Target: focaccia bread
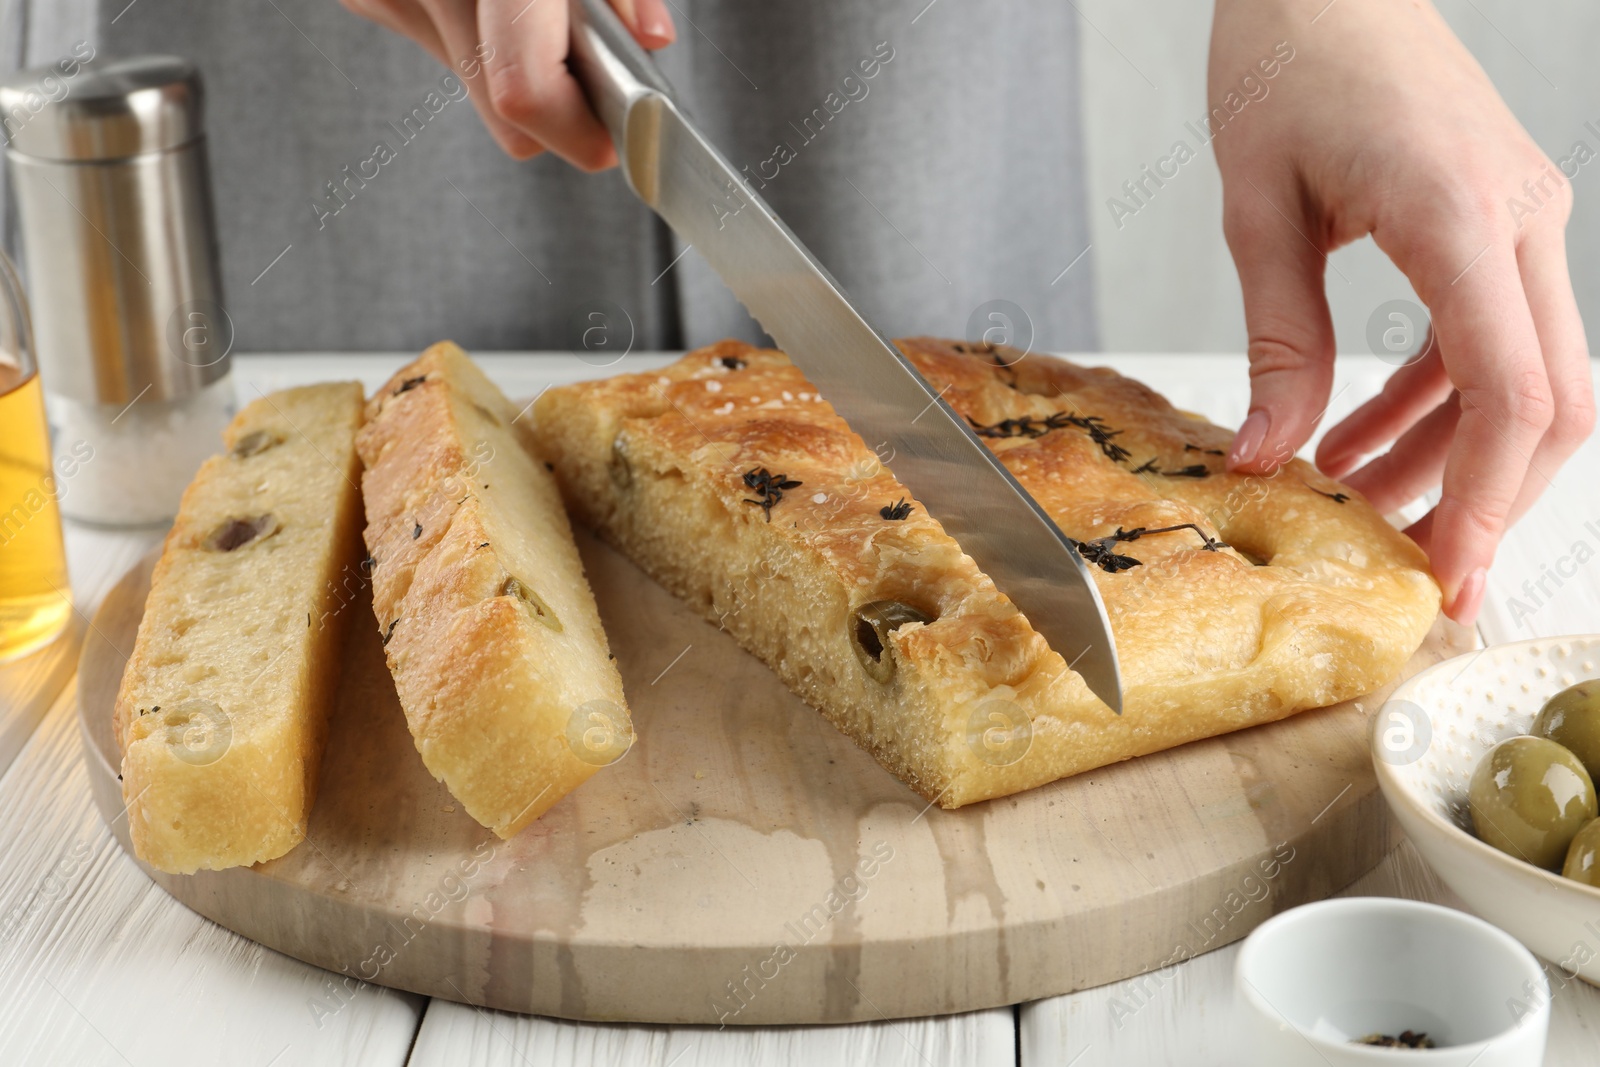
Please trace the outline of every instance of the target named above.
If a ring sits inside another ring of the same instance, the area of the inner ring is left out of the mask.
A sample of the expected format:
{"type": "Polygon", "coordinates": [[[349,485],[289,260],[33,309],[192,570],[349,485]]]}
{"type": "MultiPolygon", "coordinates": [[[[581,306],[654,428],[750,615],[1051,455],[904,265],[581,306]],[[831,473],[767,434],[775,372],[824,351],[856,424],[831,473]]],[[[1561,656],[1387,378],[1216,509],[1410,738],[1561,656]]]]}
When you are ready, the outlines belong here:
{"type": "Polygon", "coordinates": [[[665,370],[550,389],[534,406],[539,446],[555,466],[570,508],[670,589],[722,625],[808,702],[916,791],[948,808],[1012,793],[1110,763],[1354,697],[1380,686],[1406,662],[1436,618],[1440,595],[1419,549],[1358,496],[1295,459],[1270,478],[1225,473],[1222,458],[1232,433],[1174,408],[1149,388],[1112,372],[1003,349],[918,339],[900,345],[1089,559],[1118,643],[1125,686],[1121,717],[1101,703],[892,474],[821,398],[783,354],[728,341],[691,353],[665,370]]]}
{"type": "Polygon", "coordinates": [[[206,461],[186,491],[153,575],[143,619],[114,704],[114,727],[122,755],[122,785],[135,852],[147,864],[173,874],[246,865],[282,856],[303,839],[314,798],[346,630],[361,584],[359,464],[353,442],[362,418],[363,394],[358,382],[291,389],[255,400],[239,413],[224,433],[225,452],[206,461]]]}
{"type": "Polygon", "coordinates": [[[476,820],[508,838],[626,750],[634,737],[622,690],[554,479],[530,454],[518,412],[455,344],[433,345],[372,396],[359,440],[367,521],[365,537],[373,569],[373,605],[402,708],[423,762],[476,820]]]}

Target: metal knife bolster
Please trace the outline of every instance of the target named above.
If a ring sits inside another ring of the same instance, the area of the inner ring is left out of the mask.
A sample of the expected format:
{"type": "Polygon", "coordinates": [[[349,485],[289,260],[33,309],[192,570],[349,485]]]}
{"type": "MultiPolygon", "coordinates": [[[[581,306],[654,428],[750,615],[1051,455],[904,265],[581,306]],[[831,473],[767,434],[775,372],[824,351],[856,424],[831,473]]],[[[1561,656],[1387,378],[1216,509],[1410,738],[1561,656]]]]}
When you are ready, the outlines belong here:
{"type": "Polygon", "coordinates": [[[1030,623],[1108,706],[1120,714],[1122,694],[1119,664],[1106,613],[1087,565],[1057,526],[906,358],[855,311],[837,283],[736,171],[684,116],[655,65],[602,0],[571,0],[573,41],[569,64],[615,142],[624,174],[636,194],[696,248],[837,411],[1027,617],[1030,623]]]}

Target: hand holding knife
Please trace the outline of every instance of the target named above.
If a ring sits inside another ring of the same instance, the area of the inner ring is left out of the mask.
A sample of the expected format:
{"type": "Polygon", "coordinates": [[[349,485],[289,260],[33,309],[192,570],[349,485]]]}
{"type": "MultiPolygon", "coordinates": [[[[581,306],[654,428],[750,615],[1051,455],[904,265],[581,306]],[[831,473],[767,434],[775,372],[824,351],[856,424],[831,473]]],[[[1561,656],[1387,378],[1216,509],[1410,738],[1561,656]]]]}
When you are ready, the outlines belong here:
{"type": "Polygon", "coordinates": [[[840,415],[869,442],[885,442],[893,453],[892,470],[1105,703],[1120,714],[1123,688],[1110,625],[1087,565],[1064,534],[906,358],[856,311],[835,280],[683,113],[670,86],[604,0],[570,0],[572,44],[569,65],[614,141],[624,174],[635,193],[700,253],[840,415]]]}

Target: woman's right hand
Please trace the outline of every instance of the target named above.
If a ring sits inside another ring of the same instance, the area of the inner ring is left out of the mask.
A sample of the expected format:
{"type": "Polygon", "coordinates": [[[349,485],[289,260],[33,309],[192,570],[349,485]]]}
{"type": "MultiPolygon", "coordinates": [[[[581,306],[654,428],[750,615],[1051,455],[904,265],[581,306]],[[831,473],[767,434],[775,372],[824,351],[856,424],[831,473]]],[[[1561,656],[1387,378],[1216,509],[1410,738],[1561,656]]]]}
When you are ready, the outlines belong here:
{"type": "MultiPolygon", "coordinates": [[[[414,40],[462,79],[482,120],[498,144],[515,159],[527,159],[547,149],[584,171],[598,171],[618,162],[609,135],[565,65],[569,44],[567,0],[340,0],[347,9],[414,40]]],[[[663,0],[609,0],[642,48],[656,50],[674,41],[676,32],[663,0]]]]}

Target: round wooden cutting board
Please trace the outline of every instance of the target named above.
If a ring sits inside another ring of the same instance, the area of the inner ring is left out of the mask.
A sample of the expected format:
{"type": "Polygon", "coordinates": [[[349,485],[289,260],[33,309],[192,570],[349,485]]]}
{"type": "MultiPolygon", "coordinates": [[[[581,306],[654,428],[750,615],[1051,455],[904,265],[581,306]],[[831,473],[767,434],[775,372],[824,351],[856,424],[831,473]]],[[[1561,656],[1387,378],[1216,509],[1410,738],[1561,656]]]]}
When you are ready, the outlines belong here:
{"type": "MultiPolygon", "coordinates": [[[[489,1007],[577,1019],[711,1024],[832,1023],[959,1012],[1035,999],[1138,975],[1236,940],[1278,910],[1332,894],[1376,865],[1396,839],[1368,759],[1366,722],[1382,694],[1143,758],[953,813],[929,807],[788,691],[767,669],[609,549],[580,532],[579,542],[626,685],[639,739],[633,749],[509,842],[473,822],[421,765],[395,697],[370,607],[357,599],[341,692],[307,840],[285,857],[252,868],[150,877],[191,909],[265,945],[337,973],[312,1011],[336,1012],[359,980],[489,1007]]],[[[110,718],[115,692],[143,610],[153,556],[124,577],[97,614],[81,659],[79,714],[99,810],[130,854],[110,718]]],[[[1407,675],[1468,647],[1468,632],[1440,623],[1407,667],[1407,675]]]]}

